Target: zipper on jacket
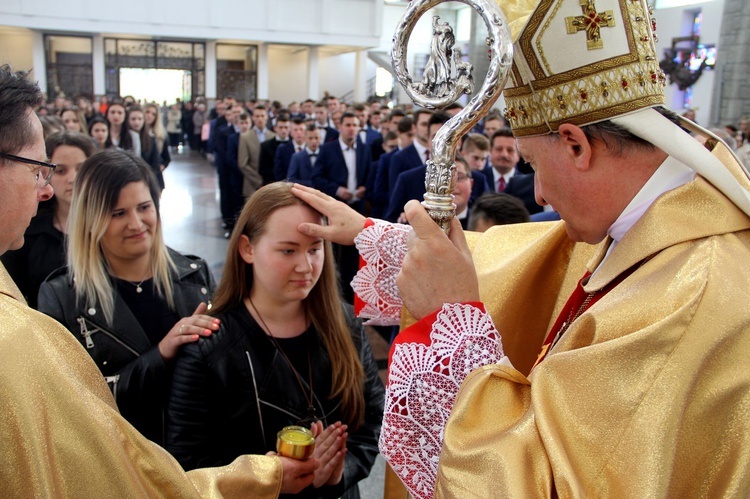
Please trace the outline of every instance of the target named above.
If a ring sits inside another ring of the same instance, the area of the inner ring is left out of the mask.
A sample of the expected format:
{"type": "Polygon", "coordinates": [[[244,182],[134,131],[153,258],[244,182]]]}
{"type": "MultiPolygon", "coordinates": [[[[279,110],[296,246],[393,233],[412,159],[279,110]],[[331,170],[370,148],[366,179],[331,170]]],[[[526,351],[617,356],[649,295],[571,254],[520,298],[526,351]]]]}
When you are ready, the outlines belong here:
{"type": "Polygon", "coordinates": [[[120,378],[120,374],[117,374],[113,376],[106,376],[104,377],[105,381],[109,386],[111,382],[111,390],[116,403],[117,401],[117,386],[120,378]]]}
{"type": "Polygon", "coordinates": [[[86,345],[89,349],[94,347],[94,343],[91,337],[95,332],[100,332],[106,335],[133,354],[138,358],[141,354],[128,345],[112,333],[101,327],[92,321],[88,321],[85,317],[78,317],[77,320],[81,326],[81,333],[86,341],[86,345]],[[86,327],[86,322],[89,322],[95,327],[90,330],[86,327]]]}
{"type": "Polygon", "coordinates": [[[95,346],[90,334],[96,331],[89,332],[86,326],[86,322],[83,317],[79,317],[76,319],[80,326],[80,333],[83,337],[85,341],[86,348],[89,349],[93,348],[95,346]]]}

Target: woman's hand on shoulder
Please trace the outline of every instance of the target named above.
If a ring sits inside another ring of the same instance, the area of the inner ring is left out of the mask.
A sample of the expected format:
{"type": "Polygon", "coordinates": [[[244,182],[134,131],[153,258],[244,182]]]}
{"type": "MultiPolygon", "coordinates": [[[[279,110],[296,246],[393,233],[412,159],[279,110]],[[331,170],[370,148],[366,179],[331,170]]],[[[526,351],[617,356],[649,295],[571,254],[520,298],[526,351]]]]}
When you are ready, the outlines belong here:
{"type": "Polygon", "coordinates": [[[315,437],[315,449],[312,456],[319,461],[320,467],[316,470],[313,485],[317,488],[326,485],[334,485],[340,482],[343,475],[344,464],[344,460],[346,453],[347,425],[337,422],[324,429],[322,422],[317,421],[310,427],[315,437]]]}
{"type": "Polygon", "coordinates": [[[309,205],[328,219],[328,225],[323,225],[307,223],[300,224],[298,230],[304,234],[314,237],[320,237],[329,241],[344,245],[352,245],[356,236],[363,230],[366,218],[344,203],[333,198],[315,189],[295,183],[291,191],[294,195],[309,205]]]}
{"type": "Polygon", "coordinates": [[[206,303],[200,303],[194,312],[191,316],[180,319],[159,343],[158,348],[161,355],[165,360],[170,360],[175,357],[178,349],[184,344],[196,341],[202,336],[210,336],[212,332],[219,329],[219,319],[206,315],[207,307],[206,303]]]}

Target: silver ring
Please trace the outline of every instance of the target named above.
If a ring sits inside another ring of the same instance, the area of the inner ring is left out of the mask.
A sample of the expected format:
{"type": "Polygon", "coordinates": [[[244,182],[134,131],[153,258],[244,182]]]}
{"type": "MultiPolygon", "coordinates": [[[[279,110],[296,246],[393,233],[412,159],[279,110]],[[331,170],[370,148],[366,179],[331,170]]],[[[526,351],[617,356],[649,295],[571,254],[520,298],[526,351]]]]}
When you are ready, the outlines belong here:
{"type": "Polygon", "coordinates": [[[179,329],[179,333],[182,334],[183,332],[183,328],[185,327],[184,323],[183,325],[181,325],[179,329]]]}

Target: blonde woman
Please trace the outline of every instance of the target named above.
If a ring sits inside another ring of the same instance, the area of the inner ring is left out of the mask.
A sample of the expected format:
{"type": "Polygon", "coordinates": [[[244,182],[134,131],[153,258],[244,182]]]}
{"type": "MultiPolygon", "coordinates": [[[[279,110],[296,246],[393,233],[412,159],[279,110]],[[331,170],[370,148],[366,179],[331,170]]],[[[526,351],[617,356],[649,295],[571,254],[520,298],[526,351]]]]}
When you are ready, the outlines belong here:
{"type": "Polygon", "coordinates": [[[87,122],[84,113],[76,106],[64,108],[60,113],[60,117],[65,125],[66,130],[71,132],[86,133],[87,131],[87,122]]]}
{"type": "Polygon", "coordinates": [[[39,310],[58,320],[74,334],[94,360],[110,385],[122,415],[146,437],[162,446],[164,441],[164,408],[173,359],[181,346],[208,335],[218,328],[219,319],[204,315],[214,282],[206,262],[194,256],[185,256],[170,249],[164,244],[159,213],[159,188],[149,166],[139,157],[120,150],[107,150],[95,154],[82,165],[75,182],[71,213],[68,222],[68,266],[52,274],[40,287],[39,310]]]}
{"type": "Polygon", "coordinates": [[[171,157],[169,149],[168,135],[164,126],[160,108],[157,104],[152,103],[145,106],[145,118],[146,126],[150,134],[155,138],[158,151],[160,155],[160,168],[162,172],[168,166],[171,161],[171,157]]]}
{"type": "Polygon", "coordinates": [[[229,245],[225,270],[211,314],[221,320],[219,331],[182,349],[176,360],[168,413],[167,448],[186,469],[227,464],[243,453],[264,453],[274,450],[277,432],[287,425],[311,426],[317,437],[314,456],[320,463],[313,484],[300,494],[305,498],[359,497],[357,482],[368,475],[375,459],[382,417],[384,388],[361,322],[353,317],[353,310],[341,300],[330,243],[303,235],[296,228],[303,222],[322,223],[321,215],[291,194],[291,183],[275,182],[256,191],[242,210],[229,245]]]}
{"type": "Polygon", "coordinates": [[[155,138],[149,131],[146,121],[146,115],[143,108],[134,104],[129,107],[128,112],[128,124],[130,129],[139,135],[141,143],[141,157],[149,164],[160,187],[160,192],[164,187],[164,183],[160,161],[160,155],[157,143],[155,138]]]}

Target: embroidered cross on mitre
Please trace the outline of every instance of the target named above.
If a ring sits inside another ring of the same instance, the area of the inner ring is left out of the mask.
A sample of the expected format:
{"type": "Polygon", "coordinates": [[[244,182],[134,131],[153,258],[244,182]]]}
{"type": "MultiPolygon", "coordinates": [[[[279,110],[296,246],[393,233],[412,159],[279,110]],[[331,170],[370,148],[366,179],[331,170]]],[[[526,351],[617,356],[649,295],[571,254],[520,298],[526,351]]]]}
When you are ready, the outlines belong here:
{"type": "Polygon", "coordinates": [[[579,0],[584,15],[578,16],[566,17],[565,20],[568,34],[574,34],[580,31],[585,31],[587,40],[587,49],[591,50],[603,48],[603,41],[601,38],[600,28],[605,27],[614,27],[615,23],[612,10],[597,13],[594,0],[579,0]]]}

